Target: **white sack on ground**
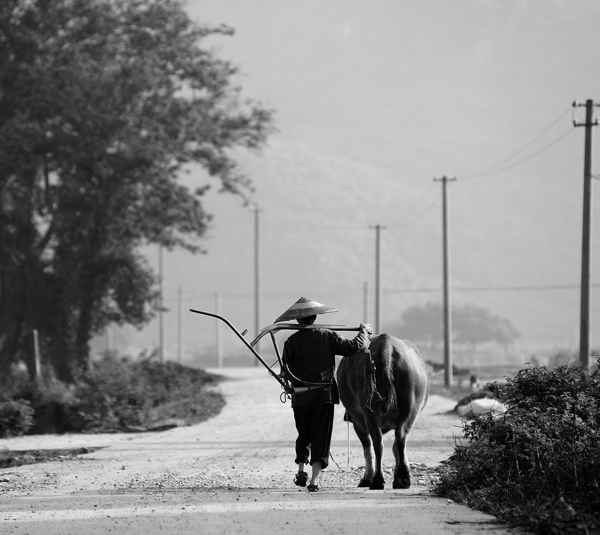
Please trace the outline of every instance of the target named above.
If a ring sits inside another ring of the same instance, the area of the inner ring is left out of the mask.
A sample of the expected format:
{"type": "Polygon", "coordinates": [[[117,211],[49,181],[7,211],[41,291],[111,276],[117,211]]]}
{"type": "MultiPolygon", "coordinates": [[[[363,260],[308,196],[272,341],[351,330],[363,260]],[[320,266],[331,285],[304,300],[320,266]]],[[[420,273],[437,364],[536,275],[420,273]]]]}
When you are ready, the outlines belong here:
{"type": "Polygon", "coordinates": [[[469,404],[458,406],[457,411],[460,416],[469,416],[471,413],[476,416],[482,415],[490,412],[495,416],[500,416],[506,412],[506,407],[498,400],[491,398],[482,398],[473,400],[468,403],[469,404]]]}

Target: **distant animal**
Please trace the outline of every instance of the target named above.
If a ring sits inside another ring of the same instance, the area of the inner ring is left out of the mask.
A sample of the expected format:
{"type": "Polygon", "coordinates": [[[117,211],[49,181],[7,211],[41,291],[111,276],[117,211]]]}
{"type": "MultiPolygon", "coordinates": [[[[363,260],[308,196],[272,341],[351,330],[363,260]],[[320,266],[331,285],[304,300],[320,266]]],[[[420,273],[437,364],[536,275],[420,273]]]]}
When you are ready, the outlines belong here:
{"type": "Polygon", "coordinates": [[[428,379],[426,366],[416,346],[411,342],[398,339],[387,334],[381,334],[372,338],[369,350],[341,360],[337,374],[340,398],[346,410],[346,417],[353,425],[356,433],[362,444],[365,458],[365,472],[358,486],[373,490],[384,489],[385,481],[382,471],[383,435],[394,429],[395,435],[393,450],[396,463],[394,472],[393,489],[408,489],[411,484],[409,463],[406,451],[407,436],[428,399],[428,379]]]}

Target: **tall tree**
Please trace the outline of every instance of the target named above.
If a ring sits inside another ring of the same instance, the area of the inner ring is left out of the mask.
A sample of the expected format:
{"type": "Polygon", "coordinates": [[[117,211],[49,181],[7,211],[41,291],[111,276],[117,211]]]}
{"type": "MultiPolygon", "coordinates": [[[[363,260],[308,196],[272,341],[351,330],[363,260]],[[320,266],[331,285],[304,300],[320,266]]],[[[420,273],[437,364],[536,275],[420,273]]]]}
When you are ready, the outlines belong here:
{"type": "MultiPolygon", "coordinates": [[[[479,346],[488,343],[496,343],[505,347],[513,343],[519,336],[518,332],[509,320],[490,313],[487,309],[473,305],[467,304],[452,308],[452,340],[458,345],[467,345],[474,349],[479,346]]],[[[434,348],[438,347],[443,341],[443,309],[441,304],[430,302],[421,306],[412,306],[405,310],[399,321],[386,326],[387,330],[400,336],[414,341],[427,347],[434,348]]]]}
{"type": "Polygon", "coordinates": [[[519,337],[519,333],[509,320],[493,314],[486,309],[468,304],[456,309],[453,313],[452,323],[453,327],[453,338],[456,343],[470,346],[473,349],[481,345],[488,343],[496,343],[506,348],[511,344],[519,337]]]}
{"type": "Polygon", "coordinates": [[[421,306],[411,306],[404,311],[399,321],[388,324],[384,329],[392,334],[404,338],[409,339],[421,345],[431,348],[436,348],[443,342],[443,311],[441,305],[438,303],[429,302],[421,306]]]}
{"type": "Polygon", "coordinates": [[[178,180],[186,164],[198,163],[219,181],[222,190],[244,196],[251,190],[249,180],[240,172],[230,150],[236,147],[260,150],[272,129],[272,112],[255,102],[242,100],[235,67],[201,44],[210,34],[233,34],[229,27],[201,27],[191,21],[178,0],[2,0],[0,12],[0,367],[19,359],[30,362],[28,337],[32,329],[38,329],[43,351],[62,379],[72,380],[87,367],[90,339],[110,322],[142,326],[151,319],[156,309],[156,278],[139,251],[143,245],[158,244],[167,248],[182,247],[196,253],[210,218],[201,201],[207,185],[190,190],[178,180]]]}

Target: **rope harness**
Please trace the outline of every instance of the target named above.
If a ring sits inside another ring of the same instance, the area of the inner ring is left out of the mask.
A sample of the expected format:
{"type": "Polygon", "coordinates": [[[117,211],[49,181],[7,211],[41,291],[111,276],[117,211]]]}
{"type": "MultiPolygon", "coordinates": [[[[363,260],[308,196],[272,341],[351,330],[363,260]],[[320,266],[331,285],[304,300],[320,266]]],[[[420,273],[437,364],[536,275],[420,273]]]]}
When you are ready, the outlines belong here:
{"type": "Polygon", "coordinates": [[[366,398],[366,407],[373,413],[372,402],[375,397],[375,403],[386,401],[377,390],[376,377],[376,366],[372,358],[369,350],[366,350],[364,369],[365,382],[364,385],[364,394],[366,398]]]}
{"type": "Polygon", "coordinates": [[[367,350],[364,363],[364,373],[365,377],[364,390],[364,394],[366,398],[366,406],[372,413],[373,411],[371,405],[373,396],[377,392],[376,377],[376,366],[372,359],[370,351],[367,350]]]}

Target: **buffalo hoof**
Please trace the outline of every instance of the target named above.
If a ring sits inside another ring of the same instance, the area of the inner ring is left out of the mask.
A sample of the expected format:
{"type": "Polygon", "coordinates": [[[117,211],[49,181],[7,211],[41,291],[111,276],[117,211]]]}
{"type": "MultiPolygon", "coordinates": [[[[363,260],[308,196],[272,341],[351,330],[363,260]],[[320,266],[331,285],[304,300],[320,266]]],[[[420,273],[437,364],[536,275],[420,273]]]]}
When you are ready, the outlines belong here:
{"type": "Polygon", "coordinates": [[[358,485],[358,487],[370,487],[372,482],[372,481],[373,480],[369,479],[362,478],[358,485]]]}
{"type": "Polygon", "coordinates": [[[383,490],[385,482],[383,477],[379,475],[375,475],[371,484],[369,488],[371,490],[383,490]]]}
{"type": "Polygon", "coordinates": [[[407,478],[397,479],[394,480],[393,484],[393,488],[396,489],[406,489],[410,488],[411,484],[410,478],[408,476],[407,478]]]}

